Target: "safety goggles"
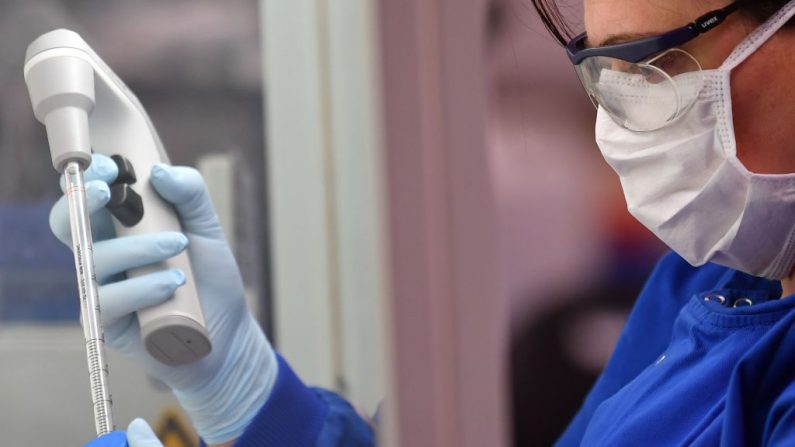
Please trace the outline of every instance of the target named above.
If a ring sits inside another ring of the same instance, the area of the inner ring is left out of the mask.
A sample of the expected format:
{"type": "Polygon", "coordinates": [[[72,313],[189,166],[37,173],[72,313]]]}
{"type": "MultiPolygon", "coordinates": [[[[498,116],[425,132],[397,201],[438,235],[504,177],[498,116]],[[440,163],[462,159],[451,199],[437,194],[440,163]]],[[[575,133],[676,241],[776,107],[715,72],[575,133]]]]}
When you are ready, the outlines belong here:
{"type": "Polygon", "coordinates": [[[617,124],[634,131],[650,131],[665,127],[686,113],[694,104],[703,85],[700,65],[697,59],[679,47],[722,23],[729,15],[737,10],[736,2],[723,8],[709,12],[689,24],[662,34],[631,41],[597,47],[587,47],[587,33],[581,34],[568,43],[566,50],[585,89],[595,106],[603,108],[617,124]]]}

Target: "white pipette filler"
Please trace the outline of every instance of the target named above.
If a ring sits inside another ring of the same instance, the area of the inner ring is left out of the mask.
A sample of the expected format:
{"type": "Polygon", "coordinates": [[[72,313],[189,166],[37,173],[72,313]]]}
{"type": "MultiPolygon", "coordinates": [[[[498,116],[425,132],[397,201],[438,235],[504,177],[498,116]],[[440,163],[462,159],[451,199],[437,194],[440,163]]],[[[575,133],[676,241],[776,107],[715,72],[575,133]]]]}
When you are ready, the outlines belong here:
{"type": "MultiPolygon", "coordinates": [[[[111,156],[119,168],[119,176],[111,188],[111,198],[108,207],[114,217],[114,226],[119,237],[165,231],[182,231],[174,209],[160,198],[149,182],[152,165],[169,162],[157,133],[144,109],[135,96],[78,34],[60,28],[40,36],[27,49],[24,72],[35,116],[46,126],[53,167],[65,177],[74,254],[81,302],[81,319],[86,340],[89,373],[97,433],[101,436],[113,430],[110,398],[94,263],[90,224],[82,175],[90,164],[92,151],[111,156]]],[[[171,365],[185,364],[201,359],[209,353],[211,346],[187,253],[183,253],[162,263],[128,271],[128,278],[177,267],[185,273],[186,283],[165,303],[138,312],[141,335],[148,352],[159,361],[171,365]]]]}

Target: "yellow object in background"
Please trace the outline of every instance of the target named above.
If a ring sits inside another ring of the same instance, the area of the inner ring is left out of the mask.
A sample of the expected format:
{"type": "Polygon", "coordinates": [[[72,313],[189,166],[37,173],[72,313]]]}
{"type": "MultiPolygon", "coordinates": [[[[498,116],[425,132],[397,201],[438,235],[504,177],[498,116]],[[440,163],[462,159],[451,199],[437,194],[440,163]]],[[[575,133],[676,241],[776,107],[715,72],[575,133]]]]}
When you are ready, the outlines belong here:
{"type": "Polygon", "coordinates": [[[198,443],[198,438],[190,425],[179,411],[174,408],[166,408],[161,414],[155,425],[156,429],[156,434],[163,444],[164,447],[195,447],[198,443]]]}

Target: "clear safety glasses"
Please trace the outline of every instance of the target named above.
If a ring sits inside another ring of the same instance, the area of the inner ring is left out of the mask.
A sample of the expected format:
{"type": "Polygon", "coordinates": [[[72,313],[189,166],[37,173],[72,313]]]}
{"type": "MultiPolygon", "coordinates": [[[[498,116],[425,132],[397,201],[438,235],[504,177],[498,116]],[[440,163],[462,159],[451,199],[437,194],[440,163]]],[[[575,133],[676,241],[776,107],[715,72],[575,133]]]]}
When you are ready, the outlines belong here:
{"type": "Polygon", "coordinates": [[[603,108],[617,124],[632,131],[650,131],[662,128],[676,120],[687,112],[695,102],[703,85],[700,65],[694,57],[678,47],[722,23],[726,17],[737,9],[736,2],[723,8],[709,12],[687,25],[659,35],[617,44],[594,47],[587,47],[587,36],[584,32],[567,44],[567,52],[585,89],[595,106],[603,108]]]}

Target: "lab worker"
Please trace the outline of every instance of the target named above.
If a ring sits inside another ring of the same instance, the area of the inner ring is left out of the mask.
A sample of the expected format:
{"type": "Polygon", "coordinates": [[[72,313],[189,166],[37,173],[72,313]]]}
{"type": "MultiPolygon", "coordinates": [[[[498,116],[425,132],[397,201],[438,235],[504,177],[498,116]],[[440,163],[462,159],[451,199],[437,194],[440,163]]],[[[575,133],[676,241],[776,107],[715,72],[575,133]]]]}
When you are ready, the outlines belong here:
{"type": "MultiPolygon", "coordinates": [[[[571,38],[553,0],[533,0],[547,26],[562,43],[586,91],[597,107],[596,140],[605,160],[619,175],[630,212],[673,250],[660,260],[633,308],[612,357],[558,444],[562,446],[795,445],[795,140],[795,57],[795,27],[788,25],[795,12],[795,1],[655,0],[585,0],[585,33],[571,38]]],[[[269,344],[244,305],[240,277],[199,174],[189,168],[158,166],[153,170],[152,185],[166,200],[176,205],[185,233],[165,233],[127,238],[114,238],[102,208],[109,198],[108,185],[116,175],[113,162],[95,155],[86,189],[99,228],[96,249],[108,343],[172,387],[202,438],[210,445],[373,446],[373,429],[342,398],[328,391],[306,387],[269,344]],[[130,280],[118,275],[125,270],[171,257],[188,247],[214,348],[209,357],[195,364],[174,368],[161,365],[148,356],[140,343],[134,311],[163,301],[185,280],[180,271],[165,271],[130,280]]],[[[51,227],[60,240],[68,242],[67,212],[62,200],[52,209],[51,227]]]]}

